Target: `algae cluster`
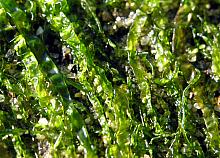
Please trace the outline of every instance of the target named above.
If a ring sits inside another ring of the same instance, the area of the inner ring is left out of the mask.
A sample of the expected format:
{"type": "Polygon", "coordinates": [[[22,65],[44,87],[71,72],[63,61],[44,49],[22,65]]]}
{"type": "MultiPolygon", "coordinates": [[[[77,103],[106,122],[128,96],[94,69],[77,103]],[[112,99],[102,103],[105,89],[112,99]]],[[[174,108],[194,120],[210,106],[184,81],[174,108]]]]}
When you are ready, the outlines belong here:
{"type": "Polygon", "coordinates": [[[155,158],[162,157],[207,157],[214,158],[220,156],[219,122],[220,112],[220,91],[219,87],[220,73],[220,27],[219,23],[220,11],[220,2],[216,0],[209,1],[205,0],[169,0],[163,1],[155,0],[38,0],[0,0],[0,155],[4,157],[110,157],[120,158],[133,157],[155,158]]]}

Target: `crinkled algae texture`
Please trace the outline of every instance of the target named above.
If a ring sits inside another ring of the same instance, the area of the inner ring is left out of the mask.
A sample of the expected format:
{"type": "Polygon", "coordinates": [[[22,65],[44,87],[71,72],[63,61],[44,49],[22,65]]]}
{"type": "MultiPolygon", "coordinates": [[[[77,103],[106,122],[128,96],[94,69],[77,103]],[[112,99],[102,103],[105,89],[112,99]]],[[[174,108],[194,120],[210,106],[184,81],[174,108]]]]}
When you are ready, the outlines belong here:
{"type": "Polygon", "coordinates": [[[56,0],[0,0],[0,157],[5,158],[78,158],[86,157],[91,158],[142,158],[216,158],[220,157],[220,83],[220,0],[214,0],[56,0]]]}

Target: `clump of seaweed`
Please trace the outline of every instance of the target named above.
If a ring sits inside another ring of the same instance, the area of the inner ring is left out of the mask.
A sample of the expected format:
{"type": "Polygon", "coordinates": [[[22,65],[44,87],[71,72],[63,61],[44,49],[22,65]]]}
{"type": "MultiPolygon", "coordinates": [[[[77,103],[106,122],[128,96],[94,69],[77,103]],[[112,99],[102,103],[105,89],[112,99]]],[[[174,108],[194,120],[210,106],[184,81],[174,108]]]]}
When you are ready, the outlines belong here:
{"type": "Polygon", "coordinates": [[[0,127],[0,153],[5,157],[134,157],[220,157],[219,127],[220,107],[220,91],[219,87],[220,71],[219,45],[220,41],[218,20],[219,16],[218,1],[190,1],[186,0],[178,1],[171,0],[165,1],[150,0],[146,1],[138,0],[78,0],[74,1],[64,0],[9,0],[0,2],[0,127]]]}

